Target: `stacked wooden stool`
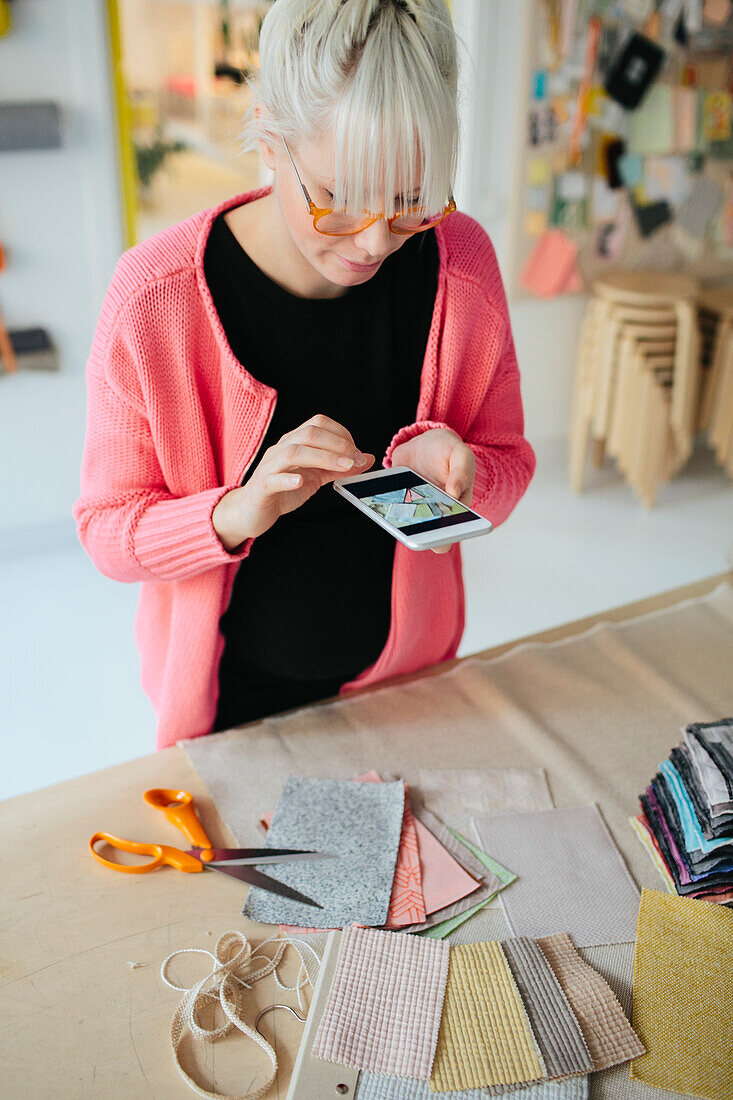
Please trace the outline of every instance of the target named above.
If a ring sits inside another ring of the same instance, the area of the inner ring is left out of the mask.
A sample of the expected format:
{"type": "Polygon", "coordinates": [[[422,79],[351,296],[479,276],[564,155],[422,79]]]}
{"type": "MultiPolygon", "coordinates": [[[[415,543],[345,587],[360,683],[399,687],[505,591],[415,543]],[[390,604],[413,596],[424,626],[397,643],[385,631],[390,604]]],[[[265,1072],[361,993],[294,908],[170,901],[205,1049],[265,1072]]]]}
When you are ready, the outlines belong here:
{"type": "Polygon", "coordinates": [[[708,441],[718,460],[729,476],[733,478],[733,288],[719,287],[702,291],[699,297],[699,319],[701,338],[701,360],[702,376],[700,410],[698,424],[699,429],[707,432],[708,441]]]}
{"type": "Polygon", "coordinates": [[[601,464],[605,455],[613,457],[633,489],[648,507],[654,503],[660,484],[677,472],[690,456],[699,419],[700,339],[697,317],[698,284],[684,276],[646,272],[616,272],[596,281],[582,328],[576,371],[570,439],[571,486],[578,492],[582,487],[588,449],[592,442],[596,466],[601,464]]]}

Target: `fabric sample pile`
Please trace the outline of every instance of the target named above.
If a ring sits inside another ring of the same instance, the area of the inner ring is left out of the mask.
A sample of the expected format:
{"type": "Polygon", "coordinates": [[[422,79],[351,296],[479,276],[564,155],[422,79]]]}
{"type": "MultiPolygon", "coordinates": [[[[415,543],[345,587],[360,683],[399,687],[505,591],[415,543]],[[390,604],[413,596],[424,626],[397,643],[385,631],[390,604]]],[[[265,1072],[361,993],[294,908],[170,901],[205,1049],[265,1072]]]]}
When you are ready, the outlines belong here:
{"type": "MultiPolygon", "coordinates": [[[[319,928],[338,929],[353,923],[375,928],[398,929],[441,940],[500,893],[517,876],[471,841],[451,829],[415,798],[420,807],[413,815],[408,788],[402,780],[384,781],[374,770],[351,781],[290,776],[286,781],[274,814],[264,813],[260,823],[267,828],[266,846],[312,850],[336,856],[329,860],[283,864],[277,868],[277,878],[320,903],[320,909],[252,887],[242,913],[256,920],[278,924],[289,933],[319,928]]],[[[550,798],[541,772],[523,785],[538,784],[540,805],[550,798]]]]}
{"type": "Polygon", "coordinates": [[[338,959],[311,1051],[315,1058],[361,1070],[358,1100],[424,1100],[433,1095],[466,1098],[502,1095],[516,1087],[538,1089],[537,1096],[582,1098],[588,1095],[588,1074],[638,1057],[645,1052],[609,985],[579,955],[565,932],[537,940],[523,937],[506,941],[490,941],[453,947],[398,933],[349,926],[341,936],[338,959]]]}
{"type": "Polygon", "coordinates": [[[671,892],[720,904],[733,903],[733,717],[714,722],[690,724],[683,730],[684,740],[672,750],[669,759],[663,761],[640,800],[642,812],[631,820],[632,827],[656,865],[671,892]]]}

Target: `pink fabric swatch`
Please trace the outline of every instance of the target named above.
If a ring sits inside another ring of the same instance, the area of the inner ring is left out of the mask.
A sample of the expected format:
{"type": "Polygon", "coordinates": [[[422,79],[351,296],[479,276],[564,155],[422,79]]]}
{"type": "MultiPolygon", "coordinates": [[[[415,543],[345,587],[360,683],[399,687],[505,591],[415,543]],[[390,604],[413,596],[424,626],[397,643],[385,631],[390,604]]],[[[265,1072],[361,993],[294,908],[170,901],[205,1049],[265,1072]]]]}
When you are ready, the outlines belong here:
{"type": "Polygon", "coordinates": [[[479,888],[481,884],[464,870],[433,834],[417,818],[415,821],[422,874],[422,887],[426,913],[431,914],[467,896],[479,888]]]}
{"type": "Polygon", "coordinates": [[[316,1035],[312,1055],[327,1061],[385,1074],[426,1080],[430,1077],[436,1050],[449,964],[449,947],[440,941],[419,938],[409,935],[351,926],[343,931],[338,962],[327,1004],[316,1035]]]}

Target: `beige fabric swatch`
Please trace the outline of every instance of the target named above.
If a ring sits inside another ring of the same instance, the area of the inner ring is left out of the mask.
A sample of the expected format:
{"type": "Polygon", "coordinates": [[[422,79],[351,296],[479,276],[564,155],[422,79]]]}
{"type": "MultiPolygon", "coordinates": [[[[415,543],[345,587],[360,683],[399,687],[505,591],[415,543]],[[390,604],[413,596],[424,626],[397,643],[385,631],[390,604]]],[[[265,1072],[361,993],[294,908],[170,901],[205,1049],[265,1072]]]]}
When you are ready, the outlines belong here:
{"type": "Polygon", "coordinates": [[[633,942],[640,894],[595,804],[512,814],[474,816],[474,830],[479,846],[517,874],[517,880],[500,898],[514,935],[536,937],[550,935],[560,928],[571,934],[574,943],[582,947],[606,943],[633,942]]]}
{"type": "Polygon", "coordinates": [[[471,943],[482,942],[490,940],[502,940],[509,936],[510,932],[502,910],[497,908],[493,908],[492,903],[487,907],[483,908],[448,935],[447,941],[451,947],[471,943]]]}
{"type": "Polygon", "coordinates": [[[473,769],[421,768],[419,772],[419,784],[425,806],[444,819],[450,820],[452,815],[465,811],[487,814],[547,809],[553,805],[544,770],[523,768],[477,768],[473,769]]]}
{"type": "Polygon", "coordinates": [[[580,957],[567,933],[561,933],[541,938],[537,942],[550,965],[577,1018],[596,1071],[627,1061],[644,1053],[644,1047],[629,1023],[618,1000],[610,987],[601,976],[580,957]]]}
{"type": "Polygon", "coordinates": [[[523,1003],[499,943],[489,942],[451,948],[448,978],[435,1060],[430,1085],[432,1091],[439,1092],[538,1080],[544,1075],[544,1066],[534,1039],[523,1003]]]}

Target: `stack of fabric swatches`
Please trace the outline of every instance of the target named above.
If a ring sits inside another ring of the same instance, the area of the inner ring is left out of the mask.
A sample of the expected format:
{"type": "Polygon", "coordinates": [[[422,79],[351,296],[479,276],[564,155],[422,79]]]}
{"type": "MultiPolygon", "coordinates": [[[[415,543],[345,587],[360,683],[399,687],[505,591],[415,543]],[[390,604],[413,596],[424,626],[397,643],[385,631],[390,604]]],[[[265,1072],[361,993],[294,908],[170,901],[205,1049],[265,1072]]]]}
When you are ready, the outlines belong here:
{"type": "Polygon", "coordinates": [[[408,790],[403,780],[385,781],[374,771],[350,781],[290,776],[287,780],[274,814],[264,814],[261,821],[267,827],[266,846],[322,851],[339,857],[330,860],[284,864],[277,868],[277,878],[320,903],[319,909],[252,887],[242,913],[256,920],[279,924],[287,932],[318,928],[342,928],[352,923],[413,932],[441,940],[513,882],[517,876],[469,839],[461,836],[423,806],[413,814],[408,790]]]}
{"type": "Polygon", "coordinates": [[[342,932],[338,960],[311,1051],[315,1058],[360,1070],[358,1100],[423,1100],[435,1094],[463,1100],[506,1093],[521,1097],[513,1088],[547,1086],[543,1096],[579,1100],[588,1096],[588,1075],[643,1055],[644,1049],[606,980],[583,960],[566,933],[535,939],[524,937],[449,947],[446,943],[399,933],[351,926],[342,932]]]}
{"type": "Polygon", "coordinates": [[[715,722],[690,724],[683,731],[684,739],[659,766],[659,770],[640,799],[642,812],[631,820],[632,827],[654,862],[671,892],[722,904],[733,904],[733,719],[727,718],[715,722]]]}

